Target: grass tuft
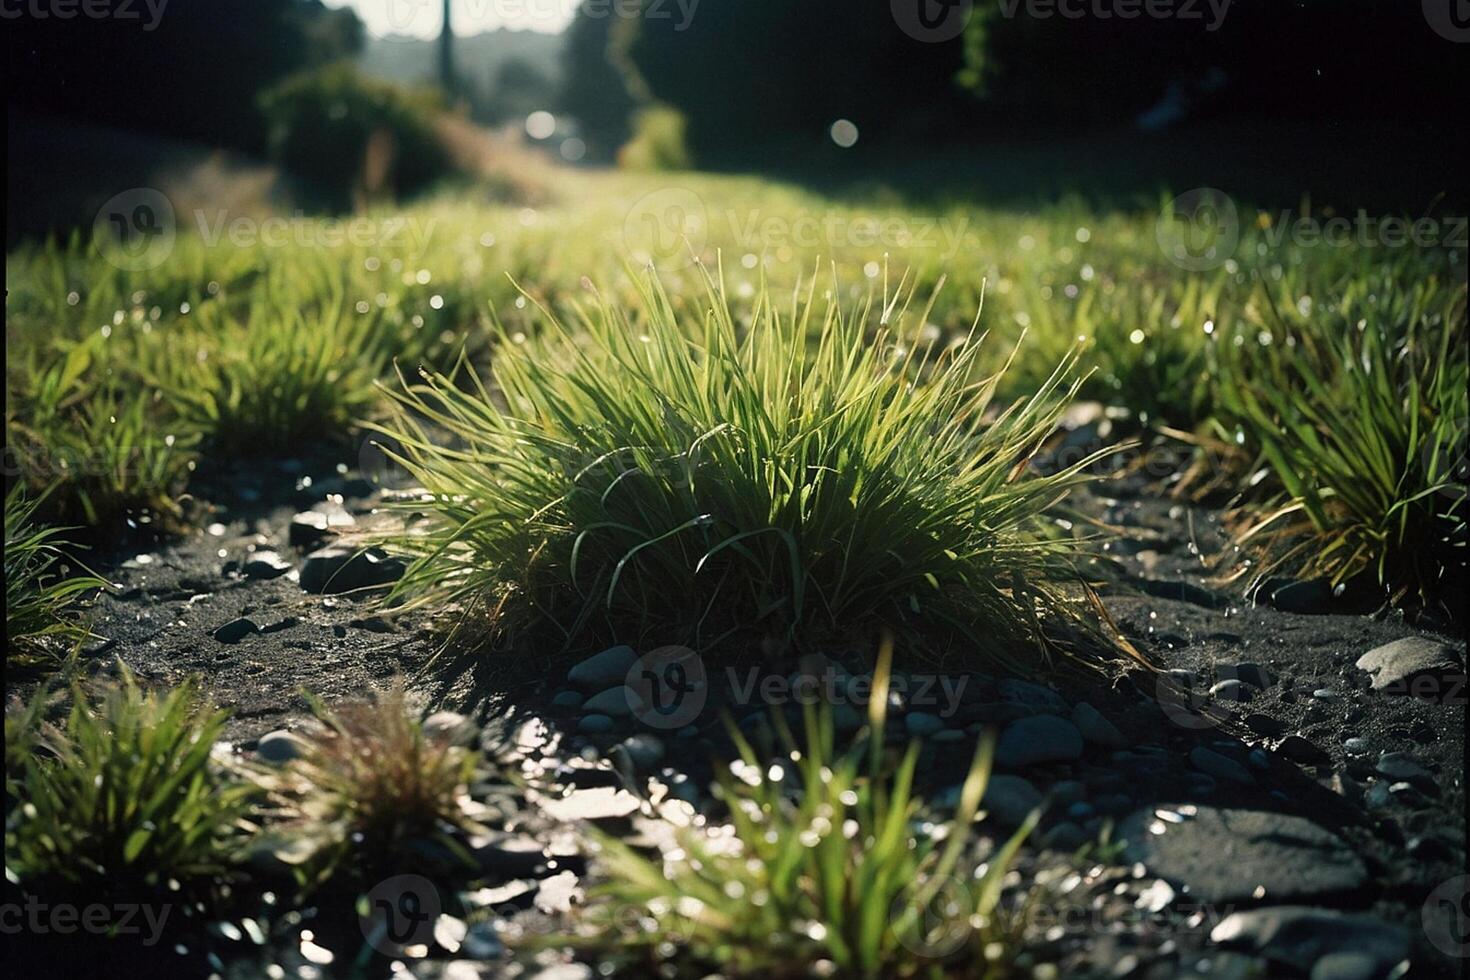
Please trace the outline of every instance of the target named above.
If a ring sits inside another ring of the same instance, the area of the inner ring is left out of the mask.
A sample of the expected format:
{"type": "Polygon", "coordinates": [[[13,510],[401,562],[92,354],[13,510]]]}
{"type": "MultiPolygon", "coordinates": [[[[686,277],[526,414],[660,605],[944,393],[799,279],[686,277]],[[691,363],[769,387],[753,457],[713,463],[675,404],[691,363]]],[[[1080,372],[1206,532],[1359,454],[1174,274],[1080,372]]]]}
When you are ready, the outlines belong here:
{"type": "Polygon", "coordinates": [[[65,529],[39,526],[34,515],[42,499],[29,497],[23,484],[17,484],[5,497],[6,663],[23,666],[57,662],[57,644],[79,640],[90,634],[71,612],[72,603],[84,592],[106,587],[106,582],[88,573],[73,574],[58,540],[65,529]]]}
{"type": "Polygon", "coordinates": [[[430,861],[468,866],[472,861],[464,847],[466,837],[487,832],[480,822],[492,811],[477,798],[491,773],[478,745],[461,745],[449,733],[427,732],[399,683],[377,693],[373,699],[328,707],[316,699],[309,699],[321,727],[311,733],[306,754],[279,769],[258,774],[283,815],[276,855],[300,870],[307,885],[320,884],[348,867],[366,878],[377,872],[420,870],[430,861]]]}
{"type": "MultiPolygon", "coordinates": [[[[579,920],[578,941],[630,975],[778,977],[821,976],[860,977],[999,977],[1009,974],[1015,936],[1001,903],[1006,875],[1017,851],[1040,817],[1036,813],[980,866],[974,864],[970,834],[990,771],[993,738],[981,739],[954,813],[946,824],[918,831],[922,801],[912,792],[920,745],[912,742],[895,762],[884,748],[886,700],[876,694],[870,703],[870,728],[850,750],[836,753],[830,708],[806,708],[804,741],[798,745],[780,713],[773,715],[786,755],[768,764],[732,726],[740,757],[718,773],[716,795],[729,811],[729,823],[706,827],[698,820],[674,830],[671,842],[656,861],[606,833],[595,835],[606,880],[593,888],[579,920]]],[[[893,650],[886,640],[875,673],[875,693],[885,689],[893,650]]]]}
{"type": "Polygon", "coordinates": [[[1464,590],[1467,555],[1466,452],[1470,434],[1464,291],[1446,303],[1429,282],[1413,295],[1383,302],[1354,285],[1333,310],[1321,313],[1309,327],[1285,316],[1222,347],[1223,395],[1248,445],[1258,447],[1276,497],[1263,512],[1250,513],[1241,521],[1238,541],[1255,561],[1253,581],[1275,573],[1327,578],[1335,587],[1366,578],[1389,603],[1417,608],[1437,603],[1453,613],[1464,590]]]}
{"type": "Polygon", "coordinates": [[[163,695],[143,691],[130,671],[120,664],[120,681],[95,698],[74,687],[69,713],[57,724],[43,720],[52,694],[42,690],[26,707],[6,716],[6,785],[8,799],[5,844],[7,877],[40,894],[141,897],[227,881],[233,874],[248,827],[245,821],[255,789],[210,757],[222,733],[225,714],[206,707],[195,682],[187,682],[163,695]]]}
{"type": "Polygon", "coordinates": [[[1026,398],[1001,406],[994,397],[999,375],[981,376],[975,332],[947,344],[922,327],[927,309],[908,319],[899,295],[845,311],[836,301],[817,301],[812,283],[783,310],[770,290],[757,292],[746,314],[736,314],[719,283],[708,277],[703,304],[679,311],[653,275],[639,281],[639,302],[630,310],[600,299],[577,312],[576,331],[546,312],[540,338],[505,337],[487,385],[465,368],[452,375],[427,372],[396,395],[398,413],[385,431],[401,448],[397,457],[428,493],[409,506],[425,517],[388,544],[414,559],[393,597],[410,605],[479,601],[557,625],[569,643],[589,631],[668,630],[707,648],[738,630],[790,638],[857,628],[879,616],[914,624],[949,623],[984,633],[992,656],[1006,658],[1069,613],[1064,584],[1074,580],[1078,543],[1044,529],[1044,513],[1083,480],[1090,459],[1045,478],[1029,471],[1028,460],[1053,429],[1075,386],[1071,357],[1026,398]]]}

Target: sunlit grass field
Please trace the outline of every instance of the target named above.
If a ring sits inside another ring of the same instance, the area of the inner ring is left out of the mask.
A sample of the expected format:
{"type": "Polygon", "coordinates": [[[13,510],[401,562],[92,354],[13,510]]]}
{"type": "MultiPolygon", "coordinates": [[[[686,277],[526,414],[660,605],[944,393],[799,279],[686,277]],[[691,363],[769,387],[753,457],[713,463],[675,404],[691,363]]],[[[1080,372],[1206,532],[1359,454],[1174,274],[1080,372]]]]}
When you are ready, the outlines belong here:
{"type": "MultiPolygon", "coordinates": [[[[262,223],[213,212],[169,215],[172,234],[116,240],[86,236],[16,249],[9,264],[7,440],[19,476],[51,521],[113,529],[129,524],[175,533],[189,524],[180,502],[198,468],[251,458],[358,449],[419,370],[486,372],[499,345],[542,337],[553,315],[575,323],[582,307],[618,309],[620,332],[673,328],[694,335],[713,295],[729,309],[733,331],[749,331],[765,310],[798,311],[806,301],[857,311],[854,337],[889,331],[895,360],[907,343],[941,349],[978,331],[971,380],[993,379],[996,406],[1032,396],[1075,354],[1078,397],[1115,408],[1124,434],[1149,439],[1164,433],[1194,445],[1201,458],[1184,484],[1241,504],[1251,579],[1270,569],[1324,575],[1339,583],[1366,572],[1396,601],[1425,602],[1464,567],[1465,330],[1463,244],[1296,239],[1281,226],[1294,216],[1259,213],[1239,202],[1232,225],[1181,226],[1166,200],[1100,213],[1075,200],[1024,213],[967,204],[912,206],[882,188],[833,197],[752,177],[570,173],[556,175],[534,205],[491,201],[460,189],[409,207],[338,219],[297,217],[262,223]],[[663,300],[644,302],[651,268],[663,300]]],[[[820,316],[806,318],[818,344],[820,316]]]]}

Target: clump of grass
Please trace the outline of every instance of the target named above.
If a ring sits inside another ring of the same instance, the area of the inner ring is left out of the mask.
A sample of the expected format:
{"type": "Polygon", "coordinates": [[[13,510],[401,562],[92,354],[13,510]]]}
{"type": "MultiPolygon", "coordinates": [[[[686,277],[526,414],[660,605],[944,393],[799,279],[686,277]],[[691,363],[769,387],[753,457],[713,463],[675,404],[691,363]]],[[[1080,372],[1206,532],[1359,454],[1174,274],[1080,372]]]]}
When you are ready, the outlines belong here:
{"type": "Polygon", "coordinates": [[[415,559],[393,595],[409,605],[469,601],[515,609],[561,628],[569,641],[589,630],[664,629],[681,631],[706,648],[739,628],[798,638],[810,631],[854,629],[876,616],[983,630],[989,652],[1002,659],[1067,616],[1077,543],[1043,530],[1045,511],[1084,479],[1091,458],[1048,477],[1029,472],[1028,460],[1053,429],[1074,387],[1069,359],[1029,396],[1007,406],[992,403],[998,375],[977,380],[975,333],[942,346],[933,332],[906,329],[899,297],[845,311],[836,301],[817,302],[813,283],[783,313],[770,291],[760,290],[740,320],[711,276],[701,305],[680,314],[656,277],[639,279],[639,303],[630,312],[602,300],[579,310],[576,334],[547,312],[540,339],[504,338],[489,387],[466,369],[452,375],[429,373],[396,395],[398,413],[386,430],[402,448],[397,457],[428,492],[411,506],[427,516],[389,544],[415,559]]]}
{"type": "Polygon", "coordinates": [[[5,844],[7,876],[31,890],[49,894],[87,894],[91,900],[104,895],[137,897],[217,884],[231,877],[250,826],[246,820],[255,791],[249,783],[211,758],[213,747],[222,734],[225,714],[206,707],[193,680],[163,694],[143,691],[127,667],[119,665],[120,680],[93,699],[80,687],[73,688],[71,707],[63,720],[53,723],[43,720],[52,692],[42,691],[24,709],[6,716],[7,808],[5,844]]]}
{"type": "Polygon", "coordinates": [[[259,777],[281,809],[277,856],[300,869],[304,884],[317,886],[349,866],[365,878],[372,874],[421,869],[428,862],[464,868],[474,866],[463,842],[469,837],[487,832],[481,822],[493,811],[480,799],[493,773],[478,745],[462,745],[449,733],[427,732],[400,685],[394,685],[368,699],[330,708],[314,698],[310,702],[320,724],[302,757],[259,777]]]}
{"type": "Polygon", "coordinates": [[[66,529],[41,526],[34,517],[42,498],[31,498],[22,484],[15,485],[5,498],[6,660],[13,665],[29,666],[56,661],[55,643],[80,640],[90,634],[70,609],[78,597],[89,590],[107,587],[103,580],[86,572],[72,574],[58,538],[66,529]]]}
{"type": "Polygon", "coordinates": [[[243,319],[238,321],[212,307],[198,314],[198,326],[174,350],[161,351],[155,367],[183,417],[206,436],[213,451],[231,455],[298,453],[314,441],[340,439],[378,397],[373,383],[387,364],[386,353],[374,349],[365,319],[344,308],[340,295],[308,310],[279,305],[264,290],[243,319]]]}
{"type": "Polygon", "coordinates": [[[1241,520],[1238,541],[1257,562],[1250,572],[1255,581],[1275,572],[1328,579],[1335,587],[1363,577],[1379,588],[1387,602],[1416,608],[1442,601],[1452,610],[1465,584],[1467,541],[1466,448],[1470,435],[1464,294],[1434,284],[1384,306],[1365,282],[1352,284],[1333,310],[1322,311],[1309,328],[1277,314],[1274,325],[1240,333],[1222,347],[1222,397],[1246,444],[1259,448],[1277,505],[1241,520]]]}
{"type": "Polygon", "coordinates": [[[32,493],[47,490],[46,511],[58,519],[111,529],[125,523],[167,525],[181,517],[177,499],[196,463],[197,435],[181,424],[159,390],[149,388],[106,353],[104,340],[96,335],[44,360],[39,356],[14,378],[7,406],[8,448],[32,493]]]}
{"type": "Polygon", "coordinates": [[[739,758],[718,772],[716,794],[729,809],[729,824],[709,828],[698,821],[675,830],[672,843],[655,861],[609,835],[595,835],[606,880],[593,889],[579,917],[577,940],[629,975],[765,977],[998,977],[1010,974],[1018,933],[1002,903],[1004,881],[1016,853],[1040,817],[1034,814],[980,866],[974,863],[970,834],[989,775],[994,740],[988,736],[979,743],[950,822],[924,831],[916,830],[923,802],[912,792],[920,745],[912,742],[895,765],[884,747],[884,729],[892,647],[889,639],[879,655],[866,735],[845,752],[836,752],[830,708],[805,710],[805,739],[799,746],[780,714],[773,716],[787,756],[767,764],[733,727],[739,758]]]}

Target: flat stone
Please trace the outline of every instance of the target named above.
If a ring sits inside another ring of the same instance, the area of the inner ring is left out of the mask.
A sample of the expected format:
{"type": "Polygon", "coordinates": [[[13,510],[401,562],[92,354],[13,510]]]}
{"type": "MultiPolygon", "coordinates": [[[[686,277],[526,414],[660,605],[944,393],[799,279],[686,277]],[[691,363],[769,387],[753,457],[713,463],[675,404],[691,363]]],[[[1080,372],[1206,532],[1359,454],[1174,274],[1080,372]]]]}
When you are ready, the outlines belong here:
{"type": "Polygon", "coordinates": [[[581,707],[584,702],[583,695],[578,692],[569,690],[562,690],[557,693],[552,700],[553,706],[563,709],[576,709],[581,707]]]}
{"type": "Polygon", "coordinates": [[[1380,965],[1374,955],[1358,952],[1334,952],[1322,957],[1313,965],[1309,980],[1381,980],[1384,974],[1380,965]]]}
{"type": "Polygon", "coordinates": [[[390,557],[377,548],[364,551],[344,546],[329,546],[308,554],[301,572],[300,583],[305,592],[321,594],[338,594],[361,589],[388,585],[402,577],[407,568],[403,561],[390,557]]]}
{"type": "Polygon", "coordinates": [[[639,800],[626,790],[614,787],[599,787],[588,789],[580,789],[559,797],[543,797],[539,800],[541,809],[556,820],[567,822],[578,820],[598,821],[621,818],[639,810],[639,800]]]}
{"type": "Polygon", "coordinates": [[[996,685],[1001,702],[1024,705],[1041,711],[1058,714],[1065,714],[1069,708],[1066,702],[1059,694],[1049,688],[1034,683],[1012,678],[1003,678],[996,685]]]}
{"type": "Polygon", "coordinates": [[[645,770],[651,770],[665,757],[665,748],[661,739],[651,734],[636,734],[622,741],[615,748],[622,750],[635,767],[645,770]]]}
{"type": "MultiPolygon", "coordinates": [[[[1020,776],[998,773],[990,775],[980,806],[999,825],[1009,828],[1019,827],[1029,817],[1032,812],[1044,804],[1044,797],[1031,782],[1020,776]]],[[[955,785],[935,795],[934,806],[942,812],[951,812],[958,803],[962,786],[955,785]]]]}
{"type": "Polygon", "coordinates": [[[926,712],[911,712],[904,717],[905,728],[909,735],[916,737],[924,737],[936,734],[945,730],[945,722],[937,716],[926,712]]]}
{"type": "Polygon", "coordinates": [[[294,547],[308,547],[319,543],[330,535],[328,516],[324,513],[313,511],[304,511],[293,516],[288,529],[288,542],[294,547]]]}
{"type": "Polygon", "coordinates": [[[239,642],[248,636],[256,634],[259,628],[251,619],[241,617],[231,621],[215,629],[211,634],[219,643],[234,644],[239,642]]]}
{"type": "Polygon", "coordinates": [[[1372,675],[1372,689],[1390,694],[1411,694],[1441,701],[1449,694],[1448,685],[1459,679],[1462,695],[1465,670],[1459,651],[1445,643],[1418,636],[1404,638],[1369,650],[1356,661],[1356,666],[1372,675]]]}
{"type": "Polygon", "coordinates": [[[1096,709],[1085,702],[1079,702],[1074,707],[1071,714],[1071,720],[1086,741],[1108,748],[1121,749],[1130,744],[1128,739],[1104,716],[1096,709]]]}
{"type": "Polygon", "coordinates": [[[1228,669],[1229,674],[1243,683],[1259,689],[1265,689],[1275,683],[1275,677],[1268,669],[1261,665],[1253,662],[1241,662],[1228,669]]]}
{"type": "Polygon", "coordinates": [[[1291,734],[1282,739],[1276,746],[1276,751],[1287,759],[1305,765],[1317,765],[1324,764],[1330,761],[1330,757],[1327,752],[1303,736],[1296,734],[1291,734]]]}
{"type": "Polygon", "coordinates": [[[1064,718],[1055,715],[1043,714],[1016,720],[1004,729],[996,746],[995,759],[1000,766],[1015,768],[1039,763],[1072,761],[1080,757],[1083,750],[1082,737],[1076,726],[1064,718]]]}
{"type": "Polygon", "coordinates": [[[1220,700],[1242,702],[1251,701],[1256,689],[1238,679],[1231,678],[1217,682],[1209,690],[1210,695],[1220,700]]]}
{"type": "Polygon", "coordinates": [[[1334,598],[1332,587],[1325,579],[1294,582],[1279,587],[1270,592],[1269,599],[1270,605],[1280,611],[1301,614],[1321,614],[1333,611],[1334,598]]]}
{"type": "MultiPolygon", "coordinates": [[[[1211,932],[1211,940],[1223,947],[1248,949],[1278,963],[1317,977],[1316,966],[1325,958],[1338,954],[1349,954],[1370,959],[1375,967],[1374,976],[1384,977],[1409,956],[1409,938],[1404,930],[1367,915],[1351,915],[1320,908],[1289,905],[1236,912],[1219,923],[1211,932]]],[[[1337,960],[1339,969],[1346,965],[1337,960]]]]}
{"type": "Polygon", "coordinates": [[[262,580],[274,579],[292,570],[292,563],[274,551],[262,550],[253,553],[243,564],[242,570],[247,578],[262,580]]]}
{"type": "Polygon", "coordinates": [[[447,741],[455,745],[470,745],[478,738],[478,730],[472,720],[454,711],[442,710],[431,714],[423,721],[422,728],[425,735],[434,739],[447,741]]]}
{"type": "Polygon", "coordinates": [[[1434,776],[1410,756],[1402,752],[1388,752],[1382,754],[1374,769],[1380,775],[1395,781],[1424,782],[1433,782],[1434,776]]]}
{"type": "Polygon", "coordinates": [[[623,683],[638,658],[634,650],[628,645],[619,645],[607,649],[578,663],[567,674],[569,683],[585,690],[604,690],[613,685],[623,683]]]}
{"type": "Polygon", "coordinates": [[[309,743],[302,737],[285,729],[281,729],[266,734],[258,740],[255,751],[258,758],[265,762],[278,765],[302,757],[309,747],[309,743]]]}
{"type": "Polygon", "coordinates": [[[591,697],[583,704],[583,710],[591,713],[602,714],[615,718],[628,717],[632,712],[631,704],[634,693],[625,686],[620,685],[605,690],[591,697]]]}
{"type": "Polygon", "coordinates": [[[1243,784],[1253,784],[1255,780],[1246,768],[1239,763],[1213,750],[1200,746],[1192,750],[1189,757],[1191,764],[1200,771],[1215,778],[1243,784]]]}
{"type": "Polygon", "coordinates": [[[1088,839],[1086,833],[1075,823],[1068,821],[1064,821],[1055,825],[1043,835],[1043,841],[1046,846],[1054,850],[1067,852],[1074,851],[1086,844],[1088,839]]]}
{"type": "Polygon", "coordinates": [[[1259,735],[1270,736],[1279,736],[1284,734],[1288,727],[1285,722],[1266,714],[1257,712],[1246,715],[1243,721],[1246,726],[1259,735]]]}
{"type": "Polygon", "coordinates": [[[577,726],[577,732],[584,734],[604,734],[612,731],[614,727],[614,721],[611,717],[601,714],[589,714],[580,719],[577,726]]]}
{"type": "Polygon", "coordinates": [[[1366,867],[1350,846],[1338,836],[1303,817],[1266,811],[1196,806],[1191,817],[1178,824],[1157,819],[1152,808],[1135,811],[1119,825],[1127,862],[1141,862],[1152,874],[1188,888],[1196,900],[1215,903],[1258,901],[1303,901],[1320,900],[1357,891],[1369,881],[1366,867]]]}

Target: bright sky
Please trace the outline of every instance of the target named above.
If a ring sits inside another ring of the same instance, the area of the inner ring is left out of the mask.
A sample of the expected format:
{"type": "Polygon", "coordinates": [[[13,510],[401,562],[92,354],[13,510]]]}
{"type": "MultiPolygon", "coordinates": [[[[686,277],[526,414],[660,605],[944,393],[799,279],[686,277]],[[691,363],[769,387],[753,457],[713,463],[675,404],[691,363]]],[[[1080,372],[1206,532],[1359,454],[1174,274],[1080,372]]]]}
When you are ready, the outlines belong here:
{"type": "MultiPolygon", "coordinates": [[[[456,35],[469,36],[497,28],[528,29],[551,33],[559,32],[569,24],[579,0],[452,0],[452,26],[456,35]]],[[[442,0],[322,0],[330,8],[350,7],[356,11],[369,33],[379,36],[406,35],[422,38],[438,37],[442,20],[442,0]]]]}

